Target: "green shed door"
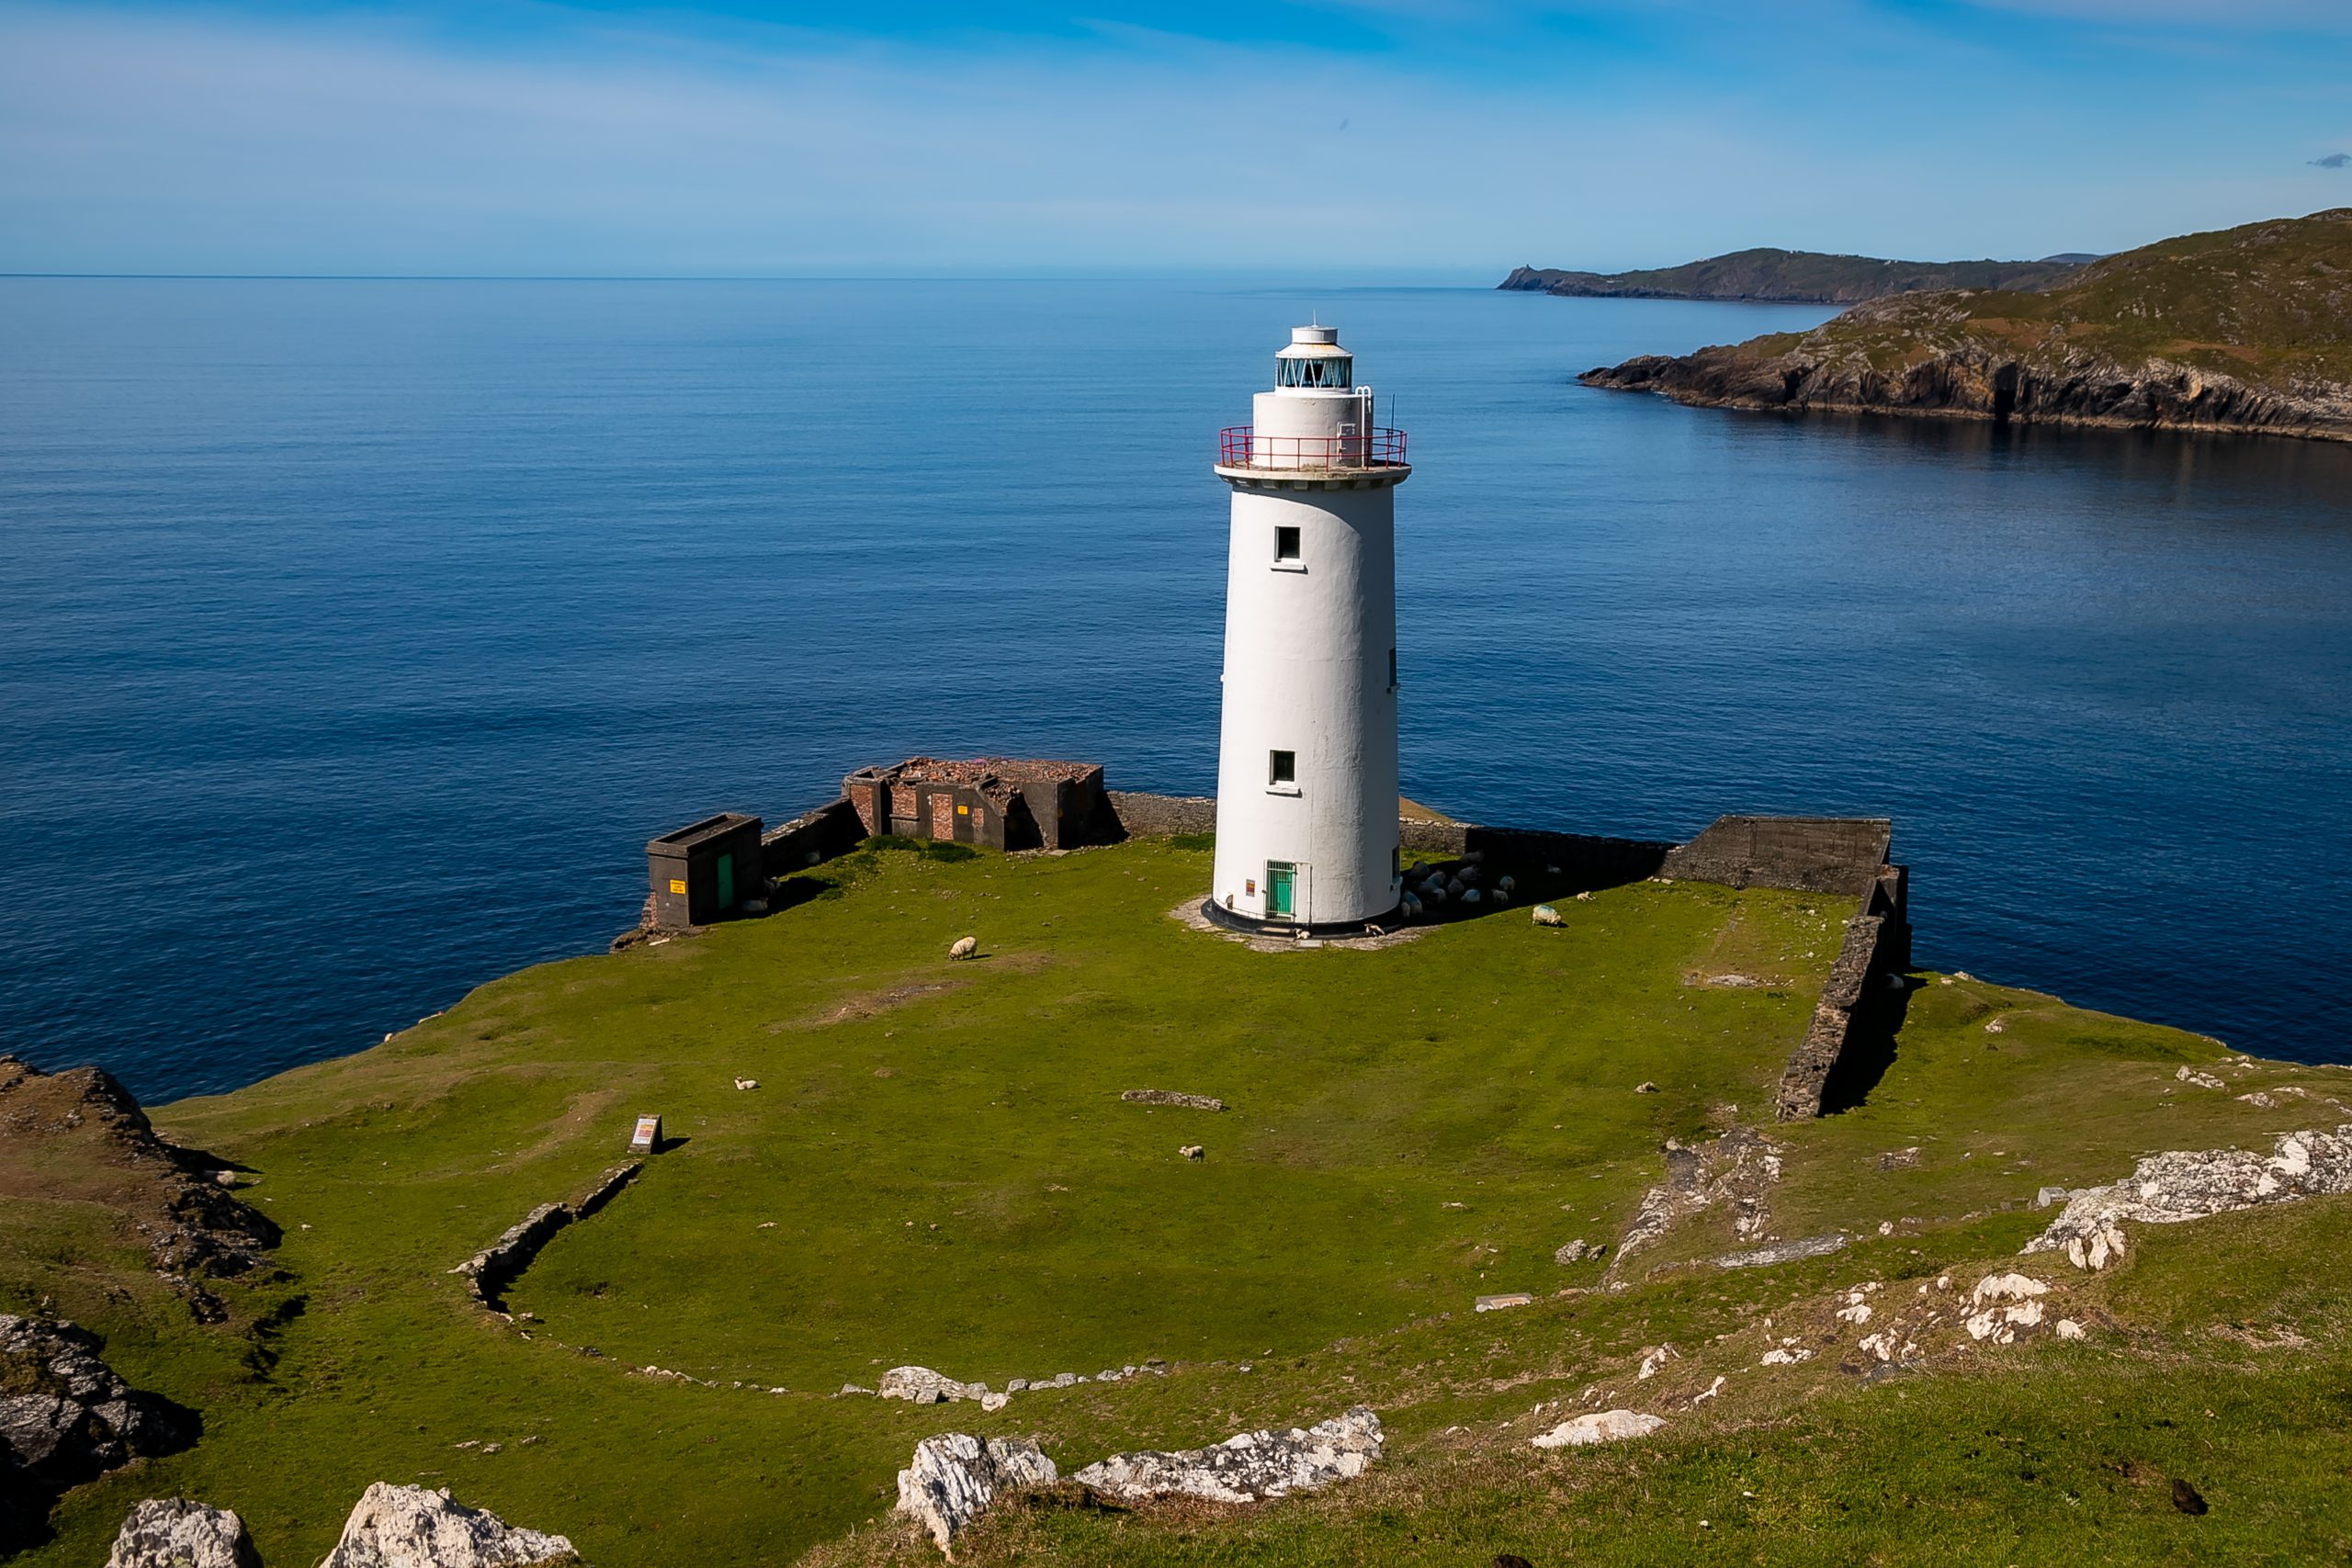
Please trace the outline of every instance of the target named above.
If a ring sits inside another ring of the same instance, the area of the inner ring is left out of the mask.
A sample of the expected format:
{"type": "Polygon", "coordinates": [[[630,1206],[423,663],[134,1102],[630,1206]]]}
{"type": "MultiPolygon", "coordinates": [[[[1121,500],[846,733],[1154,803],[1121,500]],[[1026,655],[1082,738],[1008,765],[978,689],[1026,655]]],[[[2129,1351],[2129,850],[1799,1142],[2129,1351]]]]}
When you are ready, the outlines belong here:
{"type": "Polygon", "coordinates": [[[1293,911],[1293,891],[1295,868],[1294,863],[1267,863],[1267,913],[1270,918],[1289,918],[1293,911]]]}
{"type": "Polygon", "coordinates": [[[716,863],[718,884],[718,900],[720,909],[731,908],[735,905],[733,860],[731,852],[719,855],[716,863]]]}

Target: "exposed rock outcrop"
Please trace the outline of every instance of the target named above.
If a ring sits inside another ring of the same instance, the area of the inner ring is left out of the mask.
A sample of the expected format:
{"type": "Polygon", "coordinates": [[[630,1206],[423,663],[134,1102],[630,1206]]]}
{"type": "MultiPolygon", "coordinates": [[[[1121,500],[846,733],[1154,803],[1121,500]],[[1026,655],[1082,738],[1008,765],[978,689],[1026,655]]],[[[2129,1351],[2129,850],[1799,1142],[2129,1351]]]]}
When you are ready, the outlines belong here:
{"type": "Polygon", "coordinates": [[[1379,1457],[1384,1438],[1377,1415],[1359,1405],[1342,1416],[1305,1429],[1244,1432],[1208,1448],[1173,1452],[1150,1450],[1115,1455],[1079,1471],[1072,1479],[1107,1495],[1129,1500],[1176,1495],[1229,1503],[1251,1502],[1323,1486],[1361,1474],[1379,1457]]]}
{"type": "Polygon", "coordinates": [[[2300,1131],[2280,1135],[2268,1157],[2235,1148],[2195,1152],[2170,1151],[2139,1160],[2132,1176],[2119,1182],[2071,1191],[2064,1210],[2023,1251],[2064,1250],[2075,1266],[2097,1269],[2124,1248],[2120,1223],[2171,1224],[2309,1197],[2352,1193],[2352,1123],[2331,1131],[2300,1131]]]}
{"type": "Polygon", "coordinates": [[[242,1519],[235,1513],[185,1499],[149,1499],[137,1504],[120,1529],[105,1568],[261,1568],[242,1519]]]}
{"type": "Polygon", "coordinates": [[[147,1246],[153,1268],[178,1289],[200,1321],[218,1321],[226,1314],[220,1300],[196,1281],[240,1276],[255,1268],[280,1238],[277,1225],[235,1197],[222,1179],[235,1175],[217,1158],[172,1145],[158,1136],[134,1098],[109,1074],[91,1066],[45,1075],[13,1056],[0,1056],[0,1174],[10,1195],[98,1204],[117,1211],[147,1246]]]}
{"type": "MultiPolygon", "coordinates": [[[[70,1323],[47,1323],[0,1314],[0,1531],[12,1513],[19,1533],[37,1525],[57,1495],[137,1459],[169,1452],[194,1439],[197,1423],[191,1415],[161,1397],[133,1390],[103,1361],[99,1338],[70,1323]]],[[[13,1543],[0,1533],[0,1548],[13,1543]]]]}
{"type": "Polygon", "coordinates": [[[1805,334],[1776,334],[1680,356],[1644,355],[1580,377],[1587,386],[1659,392],[1685,403],[1758,409],[1827,409],[1966,416],[2005,422],[2250,431],[2352,441],[2352,208],[2171,240],[2098,261],[2052,288],[2023,293],[2011,285],[1973,286],[1867,301],[1805,334]]]}
{"type": "Polygon", "coordinates": [[[508,1525],[493,1514],[465,1507],[445,1492],[377,1482],[369,1486],[348,1518],[339,1542],[318,1568],[574,1568],[581,1560],[567,1538],[508,1525]]]}
{"type": "Polygon", "coordinates": [[[1057,1469],[1035,1442],[1023,1439],[984,1439],[968,1434],[950,1433],[924,1439],[917,1445],[910,1468],[898,1472],[898,1512],[922,1523],[943,1551],[949,1551],[954,1536],[990,1506],[1000,1493],[1051,1483],[1058,1478],[1057,1469]]]}
{"type": "Polygon", "coordinates": [[[1751,1127],[1735,1125],[1716,1140],[1689,1146],[1669,1141],[1666,1152],[1666,1179],[1647,1190],[1618,1247],[1612,1276],[1623,1260],[1656,1244],[1677,1221],[1712,1208],[1728,1209],[1735,1238],[1745,1241],[1760,1238],[1770,1223],[1764,1198],[1781,1173],[1783,1146],[1751,1127]]]}
{"type": "Polygon", "coordinates": [[[1577,1416],[1531,1439],[1534,1447],[1548,1449],[1598,1444],[1644,1436],[1664,1426],[1662,1418],[1621,1408],[1577,1416]]]}

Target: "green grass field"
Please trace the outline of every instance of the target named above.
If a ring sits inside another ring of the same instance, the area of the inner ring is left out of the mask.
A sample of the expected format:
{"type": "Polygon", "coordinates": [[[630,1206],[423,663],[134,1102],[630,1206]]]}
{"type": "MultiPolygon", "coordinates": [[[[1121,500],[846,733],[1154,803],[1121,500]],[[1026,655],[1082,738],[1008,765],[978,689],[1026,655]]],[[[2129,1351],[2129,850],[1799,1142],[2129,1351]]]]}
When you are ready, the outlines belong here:
{"type": "Polygon", "coordinates": [[[1677,1267],[1739,1246],[1720,1212],[1686,1221],[1602,1292],[1602,1264],[1552,1261],[1567,1239],[1613,1243],[1676,1141],[1761,1117],[1840,939],[1846,901],[1782,892],[1641,883],[1565,902],[1559,931],[1505,910],[1385,948],[1260,953],[1170,918],[1207,877],[1202,846],[1144,842],[1057,857],[941,859],[873,849],[823,869],[820,895],[761,920],[508,976],[376,1050],[154,1113],[159,1131],[254,1169],[248,1198],[285,1227],[285,1280],[227,1290],[237,1321],[198,1328],[100,1207],[0,1196],[0,1309],[53,1304],[107,1335],[118,1371],[205,1413],[203,1441],[72,1494],[27,1565],[94,1564],[134,1499],[183,1493],[242,1512],[272,1568],[315,1562],[369,1481],[424,1482],[576,1542],[598,1568],[923,1558],[885,1511],[913,1442],[943,1429],[1037,1435],[1067,1470],[1120,1448],[1183,1446],[1372,1404],[1390,1426],[1390,1455],[1369,1478],[1324,1496],[1251,1510],[1006,1509],[958,1552],[979,1561],[1482,1563],[1498,1550],[1559,1562],[2145,1559],[2344,1561],[2348,1536],[2346,1304],[2339,1201],[2174,1228],[2109,1275],[2064,1281],[2102,1326],[2086,1344],[1957,1352],[1892,1378],[1840,1372],[1836,1356],[1758,1374],[1758,1321],[1818,1322],[1832,1289],[2002,1261],[2039,1227],[2034,1188],[2116,1179],[2137,1155],[2351,1120],[2352,1073],[2258,1064],[2219,1093],[2177,1083],[2176,1066],[2225,1061],[2215,1043],[1976,982],[1926,983],[1910,994],[1890,1064],[1852,1110],[1788,1130],[1770,1234],[1855,1233],[1849,1253],[1765,1270],[1677,1267]],[[508,1296],[514,1325],[473,1307],[447,1271],[538,1202],[574,1195],[619,1159],[638,1112],[661,1112],[675,1143],[600,1215],[561,1233],[508,1296]],[[1021,1394],[998,1413],[830,1396],[905,1361],[992,1384],[1160,1359],[1169,1376],[1021,1394]],[[1605,1453],[1539,1454],[1524,1443],[1595,1385],[1685,1404],[1657,1439],[1605,1453]],[[2109,1453],[2205,1486],[2215,1511],[2190,1521],[2139,1478],[2098,1471],[2109,1453]],[[1121,1103],[1137,1087],[1217,1095],[1223,1114],[1121,1103]],[[1627,1358],[1665,1340],[1685,1358],[1636,1391],[1627,1358]],[[2211,1332],[2241,1320],[2296,1325],[2278,1348],[2211,1332]],[[2263,1111],[2233,1097],[2256,1086],[2305,1091],[2290,1111],[2263,1111]],[[1533,1291],[1536,1305],[1473,1317],[1476,1295],[1533,1291]],[[1724,1372],[1738,1385],[1696,1408],[1689,1397],[1724,1372]],[[948,943],[970,932],[982,956],[952,964],[948,943]]]}

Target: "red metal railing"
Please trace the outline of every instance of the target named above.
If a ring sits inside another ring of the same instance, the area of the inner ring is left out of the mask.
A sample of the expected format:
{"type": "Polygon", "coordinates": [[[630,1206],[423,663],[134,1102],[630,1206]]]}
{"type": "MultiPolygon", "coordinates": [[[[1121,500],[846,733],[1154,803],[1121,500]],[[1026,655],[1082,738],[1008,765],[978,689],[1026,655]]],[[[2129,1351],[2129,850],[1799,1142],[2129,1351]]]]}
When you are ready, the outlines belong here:
{"type": "Polygon", "coordinates": [[[1312,472],[1406,466],[1407,433],[1391,427],[1373,427],[1364,434],[1332,436],[1287,436],[1254,434],[1253,426],[1226,427],[1220,434],[1220,466],[1312,472]]]}

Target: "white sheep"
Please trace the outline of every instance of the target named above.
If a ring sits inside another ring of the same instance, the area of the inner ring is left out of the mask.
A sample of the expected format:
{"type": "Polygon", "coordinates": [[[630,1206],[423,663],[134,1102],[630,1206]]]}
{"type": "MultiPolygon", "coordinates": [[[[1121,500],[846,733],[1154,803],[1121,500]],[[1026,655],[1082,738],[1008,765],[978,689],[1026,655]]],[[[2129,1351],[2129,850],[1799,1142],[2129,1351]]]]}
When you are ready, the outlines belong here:
{"type": "Polygon", "coordinates": [[[1466,889],[1461,894],[1460,901],[1464,907],[1477,905],[1481,899],[1481,891],[1474,886],[1466,889]]]}
{"type": "Polygon", "coordinates": [[[1441,886],[1434,886],[1428,889],[1425,894],[1425,903],[1431,907],[1442,907],[1447,900],[1446,891],[1441,886]]]}
{"type": "Polygon", "coordinates": [[[1563,919],[1556,908],[1548,904],[1539,904],[1532,908],[1532,917],[1534,923],[1541,926],[1556,927],[1563,925],[1563,919]]]}
{"type": "Polygon", "coordinates": [[[1515,891],[1517,884],[1514,877],[1509,874],[1505,874],[1498,879],[1497,886],[1500,893],[1509,894],[1515,891]]]}
{"type": "Polygon", "coordinates": [[[1496,889],[1491,896],[1493,903],[1499,907],[1509,905],[1511,900],[1509,893],[1500,889],[1496,889]]]}
{"type": "Polygon", "coordinates": [[[1403,897],[1400,906],[1405,919],[1411,919],[1419,918],[1423,911],[1423,906],[1419,897],[1408,892],[1403,897]]]}
{"type": "Polygon", "coordinates": [[[976,936],[967,935],[956,941],[949,949],[949,959],[958,961],[971,959],[977,953],[978,944],[976,936]]]}
{"type": "Polygon", "coordinates": [[[733,1079],[735,1088],[739,1090],[755,1090],[760,1087],[759,1082],[756,1078],[750,1078],[738,1077],[733,1079]]]}

